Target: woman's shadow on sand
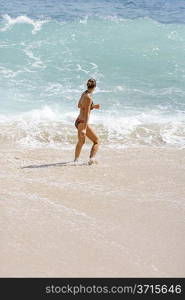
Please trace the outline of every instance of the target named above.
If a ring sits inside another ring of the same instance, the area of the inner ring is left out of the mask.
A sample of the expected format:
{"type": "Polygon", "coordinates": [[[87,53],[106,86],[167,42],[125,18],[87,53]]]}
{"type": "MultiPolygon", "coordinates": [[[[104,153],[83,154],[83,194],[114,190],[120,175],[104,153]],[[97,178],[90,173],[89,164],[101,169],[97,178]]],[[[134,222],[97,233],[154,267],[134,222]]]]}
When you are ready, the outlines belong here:
{"type": "Polygon", "coordinates": [[[85,162],[79,162],[77,163],[73,161],[68,161],[66,162],[55,163],[49,164],[34,165],[30,165],[21,167],[21,169],[29,168],[33,169],[31,168],[41,168],[54,167],[69,166],[86,166],[89,164],[85,162]]]}

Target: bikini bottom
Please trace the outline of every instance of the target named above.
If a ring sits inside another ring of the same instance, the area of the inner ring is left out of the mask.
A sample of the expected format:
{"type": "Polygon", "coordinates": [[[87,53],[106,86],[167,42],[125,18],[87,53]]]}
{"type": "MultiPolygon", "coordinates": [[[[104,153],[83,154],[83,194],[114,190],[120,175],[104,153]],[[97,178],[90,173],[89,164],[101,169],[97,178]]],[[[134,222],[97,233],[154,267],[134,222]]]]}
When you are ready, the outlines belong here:
{"type": "Polygon", "coordinates": [[[75,126],[78,130],[78,126],[80,123],[84,123],[84,120],[82,120],[78,118],[77,118],[75,122],[75,126]]]}

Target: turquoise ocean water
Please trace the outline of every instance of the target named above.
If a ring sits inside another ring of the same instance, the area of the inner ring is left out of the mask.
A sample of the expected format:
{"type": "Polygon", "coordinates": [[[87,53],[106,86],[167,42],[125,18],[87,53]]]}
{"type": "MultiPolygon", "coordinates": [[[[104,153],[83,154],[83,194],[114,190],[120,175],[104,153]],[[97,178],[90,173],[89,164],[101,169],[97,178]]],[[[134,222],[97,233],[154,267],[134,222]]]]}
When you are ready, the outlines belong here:
{"type": "Polygon", "coordinates": [[[76,141],[76,130],[74,126],[74,121],[78,114],[76,104],[82,92],[86,88],[85,84],[88,78],[93,77],[97,80],[97,88],[93,97],[95,103],[101,104],[101,110],[92,112],[90,122],[100,136],[102,144],[113,147],[127,147],[144,145],[162,147],[185,147],[185,1],[180,0],[176,1],[104,1],[48,1],[27,1],[6,1],[2,0],[0,6],[0,98],[1,102],[0,111],[0,142],[35,147],[60,147],[73,146],[76,141]]]}

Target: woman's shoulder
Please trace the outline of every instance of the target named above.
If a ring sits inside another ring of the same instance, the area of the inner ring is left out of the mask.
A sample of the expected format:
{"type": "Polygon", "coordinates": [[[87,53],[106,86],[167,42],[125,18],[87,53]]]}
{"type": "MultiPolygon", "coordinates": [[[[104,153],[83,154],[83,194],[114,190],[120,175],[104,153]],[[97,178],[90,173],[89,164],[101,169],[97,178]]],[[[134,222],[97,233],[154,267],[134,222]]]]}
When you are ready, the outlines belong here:
{"type": "Polygon", "coordinates": [[[83,95],[82,100],[88,100],[88,99],[92,101],[92,98],[90,94],[86,91],[82,93],[82,97],[83,95]]]}

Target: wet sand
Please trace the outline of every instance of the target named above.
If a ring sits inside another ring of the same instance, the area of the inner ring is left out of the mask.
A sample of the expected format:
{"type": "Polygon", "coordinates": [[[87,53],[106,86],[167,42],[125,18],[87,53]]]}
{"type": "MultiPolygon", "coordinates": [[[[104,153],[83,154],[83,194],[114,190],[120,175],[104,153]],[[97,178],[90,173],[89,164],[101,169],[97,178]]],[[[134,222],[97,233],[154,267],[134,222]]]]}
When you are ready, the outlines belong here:
{"type": "MultiPolygon", "coordinates": [[[[73,159],[73,152],[53,149],[18,149],[9,147],[0,149],[0,159],[1,163],[0,176],[0,233],[1,239],[0,262],[0,277],[185,277],[185,271],[185,155],[185,149],[158,149],[141,147],[133,149],[114,150],[100,149],[98,165],[90,166],[86,165],[76,166],[64,163],[73,159]]],[[[82,156],[82,160],[87,162],[88,152],[84,149],[82,156]]]]}

